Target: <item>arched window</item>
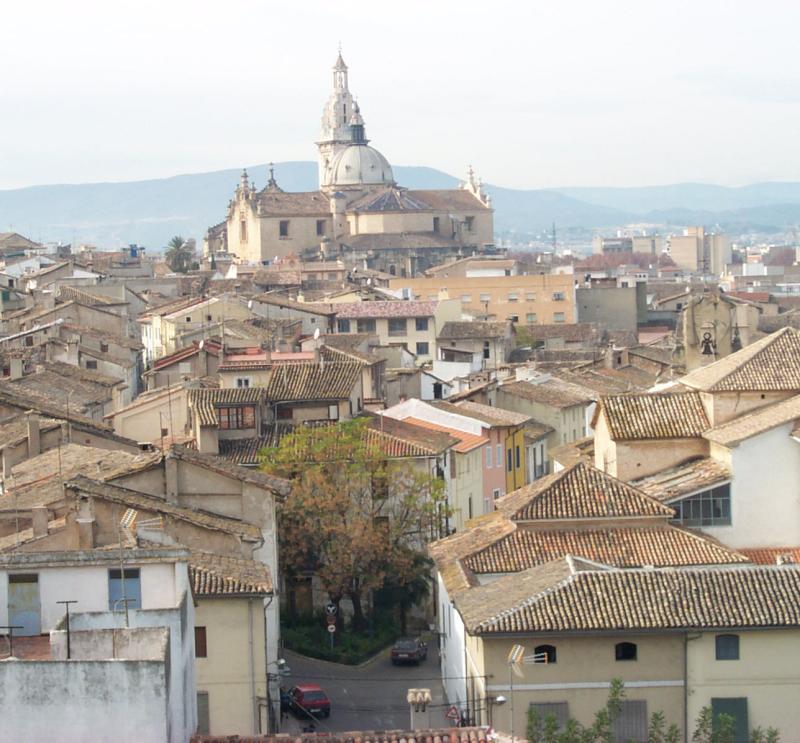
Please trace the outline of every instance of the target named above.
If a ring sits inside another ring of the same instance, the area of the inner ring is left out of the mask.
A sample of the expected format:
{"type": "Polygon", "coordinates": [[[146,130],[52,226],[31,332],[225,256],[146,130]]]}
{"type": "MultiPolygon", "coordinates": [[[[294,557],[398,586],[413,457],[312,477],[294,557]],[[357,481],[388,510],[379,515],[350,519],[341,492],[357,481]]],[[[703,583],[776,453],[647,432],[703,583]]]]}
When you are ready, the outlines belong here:
{"type": "Polygon", "coordinates": [[[631,661],[637,659],[637,646],[635,643],[627,642],[621,642],[616,644],[615,649],[615,659],[618,661],[631,661]]]}
{"type": "Polygon", "coordinates": [[[739,641],[739,636],[735,634],[720,634],[715,637],[716,660],[739,660],[740,656],[739,641]]]}
{"type": "Polygon", "coordinates": [[[545,644],[534,647],[534,663],[551,664],[556,663],[557,658],[556,647],[548,644],[545,644]]]}

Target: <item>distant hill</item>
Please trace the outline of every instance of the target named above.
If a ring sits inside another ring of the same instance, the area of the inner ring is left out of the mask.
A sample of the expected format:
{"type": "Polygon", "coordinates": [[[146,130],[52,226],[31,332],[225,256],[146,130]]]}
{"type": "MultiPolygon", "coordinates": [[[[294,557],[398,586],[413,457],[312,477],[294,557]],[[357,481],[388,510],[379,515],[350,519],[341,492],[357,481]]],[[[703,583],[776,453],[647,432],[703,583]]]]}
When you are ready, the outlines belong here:
{"type": "MultiPolygon", "coordinates": [[[[157,250],[176,234],[196,238],[200,243],[207,227],[221,221],[241,171],[233,169],[135,182],[55,185],[0,191],[0,230],[12,228],[35,239],[86,242],[109,248],[135,242],[157,250]]],[[[530,233],[548,229],[554,221],[559,228],[608,228],[635,221],[677,224],[702,223],[744,229],[752,226],[775,230],[800,223],[800,183],[765,183],[734,189],[704,184],[678,184],[671,186],[639,188],[566,188],[554,190],[517,190],[486,184],[496,210],[495,223],[498,232],[530,233]]],[[[288,191],[314,190],[317,184],[317,167],[314,162],[296,161],[276,164],[275,175],[282,188],[288,191]]],[[[459,179],[432,168],[395,166],[394,171],[399,183],[410,188],[455,188],[459,179]]],[[[247,167],[252,178],[259,187],[266,182],[266,165],[247,167]]]]}

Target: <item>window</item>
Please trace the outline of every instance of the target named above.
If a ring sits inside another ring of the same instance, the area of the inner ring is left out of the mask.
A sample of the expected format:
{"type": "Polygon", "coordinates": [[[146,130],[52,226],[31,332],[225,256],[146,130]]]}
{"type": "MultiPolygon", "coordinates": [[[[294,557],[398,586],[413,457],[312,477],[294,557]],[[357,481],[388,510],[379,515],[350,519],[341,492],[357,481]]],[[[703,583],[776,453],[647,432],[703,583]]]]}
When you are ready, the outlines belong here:
{"type": "Polygon", "coordinates": [[[104,353],[108,352],[109,348],[108,343],[102,342],[100,344],[100,351],[104,353]]]}
{"type": "Polygon", "coordinates": [[[491,351],[490,342],[488,341],[484,341],[483,346],[483,359],[486,360],[490,359],[490,349],[491,351]]]}
{"type": "Polygon", "coordinates": [[[747,697],[742,698],[711,698],[712,716],[715,721],[722,714],[731,716],[734,720],[734,743],[746,743],[750,740],[749,735],[749,725],[747,703],[747,697]]]}
{"type": "Polygon", "coordinates": [[[513,303],[518,301],[518,293],[516,292],[511,292],[509,293],[508,294],[508,301],[513,303]]]}
{"type": "Polygon", "coordinates": [[[613,729],[613,740],[617,743],[645,743],[649,740],[648,731],[647,702],[643,700],[626,700],[621,703],[618,717],[614,720],[613,729]]]}
{"type": "Polygon", "coordinates": [[[422,318],[415,318],[415,329],[419,332],[423,332],[428,330],[429,322],[428,317],[422,318]]]}
{"type": "Polygon", "coordinates": [[[537,316],[536,313],[527,313],[526,316],[526,322],[530,324],[536,324],[537,320],[537,316]]]}
{"type": "Polygon", "coordinates": [[[388,332],[389,336],[405,336],[407,333],[407,322],[405,318],[389,318],[388,323],[388,332]]]}
{"type": "Polygon", "coordinates": [[[10,300],[10,292],[7,290],[2,290],[2,292],[0,292],[0,296],[1,296],[3,302],[6,302],[10,300]]]}
{"type": "Polygon", "coordinates": [[[461,298],[461,303],[463,304],[467,304],[471,303],[471,295],[462,295],[461,298]]]}
{"type": "Polygon", "coordinates": [[[565,301],[565,294],[562,292],[554,292],[552,296],[553,301],[565,301]]]}
{"type": "Polygon", "coordinates": [[[548,702],[546,703],[531,703],[529,709],[533,710],[538,713],[539,719],[544,723],[549,717],[555,721],[558,731],[563,731],[569,717],[567,702],[548,702]]]}
{"type": "Polygon", "coordinates": [[[506,461],[507,459],[507,472],[512,472],[513,468],[513,461],[512,457],[513,457],[512,449],[508,448],[506,452],[507,456],[506,461]]]}
{"type": "Polygon", "coordinates": [[[433,231],[434,233],[438,233],[440,228],[440,218],[438,217],[433,217],[433,231]]]}
{"type": "Polygon", "coordinates": [[[526,301],[535,301],[536,297],[536,296],[535,292],[533,292],[529,291],[525,293],[525,297],[526,301]]]}
{"type": "Polygon", "coordinates": [[[339,420],[339,409],[338,405],[328,405],[328,420],[339,420]]]}
{"type": "Polygon", "coordinates": [[[517,445],[515,448],[515,465],[516,469],[519,469],[521,465],[521,458],[520,447],[517,445]]]}
{"type": "Polygon", "coordinates": [[[96,370],[97,368],[97,361],[95,360],[87,360],[86,363],[86,368],[90,370],[96,370]]]}
{"type": "Polygon", "coordinates": [[[557,661],[557,652],[555,646],[548,644],[545,644],[534,647],[534,663],[541,664],[555,664],[557,661]]]}
{"type": "Polygon", "coordinates": [[[565,322],[565,313],[561,312],[556,312],[553,317],[554,323],[561,323],[565,322]]]}
{"type": "Polygon", "coordinates": [[[496,500],[502,496],[502,492],[500,488],[496,488],[494,489],[493,490],[493,499],[496,500]]]}
{"type": "Polygon", "coordinates": [[[376,330],[376,323],[375,319],[365,319],[361,320],[357,320],[357,333],[374,333],[376,330]]]}
{"type": "Polygon", "coordinates": [[[429,355],[429,342],[416,342],[416,354],[419,356],[424,356],[429,355]]]}
{"type": "Polygon", "coordinates": [[[169,429],[165,427],[161,427],[160,432],[161,437],[167,437],[169,434],[169,429]]]}
{"type": "Polygon", "coordinates": [[[197,735],[209,735],[210,731],[209,706],[209,696],[208,692],[198,691],[196,695],[197,703],[197,735]]]}
{"type": "Polygon", "coordinates": [[[191,316],[186,316],[185,320],[187,323],[191,323],[191,316]]]}
{"type": "Polygon", "coordinates": [[[471,495],[468,499],[468,518],[471,519],[473,518],[473,501],[471,495]]]}
{"type": "Polygon", "coordinates": [[[637,660],[637,646],[635,643],[627,642],[620,642],[615,645],[615,661],[630,661],[637,660]]]}
{"type": "Polygon", "coordinates": [[[240,220],[240,242],[247,242],[247,222],[244,220],[240,220]]]}
{"type": "Polygon", "coordinates": [[[200,658],[207,658],[207,647],[206,626],[195,626],[195,657],[200,658]]]}
{"type": "Polygon", "coordinates": [[[206,314],[206,322],[213,322],[213,316],[210,314],[206,314]]]}
{"type": "Polygon", "coordinates": [[[739,636],[735,634],[722,634],[715,637],[715,646],[716,660],[739,660],[740,656],[739,640],[739,636]]]}
{"type": "Polygon", "coordinates": [[[474,220],[475,220],[474,216],[466,216],[465,219],[465,228],[467,232],[474,232],[474,220]]]}
{"type": "Polygon", "coordinates": [[[247,429],[255,427],[255,410],[254,406],[240,406],[238,407],[222,407],[218,408],[218,412],[220,425],[220,429],[226,430],[247,429]]]}
{"type": "Polygon", "coordinates": [[[25,337],[25,346],[28,347],[32,347],[34,344],[34,337],[31,335],[25,337]]]}
{"type": "Polygon", "coordinates": [[[692,526],[708,526],[727,525],[731,524],[730,484],[725,484],[697,494],[673,504],[676,509],[676,520],[683,525],[692,526]]]}
{"type": "Polygon", "coordinates": [[[124,573],[119,569],[109,570],[108,586],[109,606],[110,611],[124,611],[126,606],[122,599],[127,599],[128,609],[137,609],[141,607],[141,595],[140,572],[139,568],[125,568],[124,573]]]}
{"type": "Polygon", "coordinates": [[[250,388],[250,379],[246,377],[244,378],[236,378],[236,384],[237,388],[250,388]]]}
{"type": "Polygon", "coordinates": [[[326,227],[325,220],[323,219],[321,220],[316,220],[316,232],[317,236],[324,236],[326,227]]]}
{"type": "Polygon", "coordinates": [[[433,393],[434,399],[443,399],[443,386],[441,382],[435,382],[433,385],[433,393]]]}
{"type": "Polygon", "coordinates": [[[509,315],[507,319],[511,322],[515,323],[519,321],[519,316],[517,315],[509,315]]]}
{"type": "Polygon", "coordinates": [[[502,467],[503,458],[502,449],[502,444],[496,444],[496,452],[495,461],[497,467],[502,467]]]}
{"type": "Polygon", "coordinates": [[[479,296],[479,301],[484,304],[487,303],[491,302],[491,294],[487,293],[481,293],[479,296]]]}
{"type": "Polygon", "coordinates": [[[337,319],[337,332],[342,333],[350,333],[350,319],[337,319]]]}
{"type": "Polygon", "coordinates": [[[279,235],[281,238],[285,238],[289,236],[289,224],[290,224],[289,220],[279,220],[279,235]]]}
{"type": "Polygon", "coordinates": [[[486,448],[486,468],[492,468],[492,448],[489,444],[486,448]]]}

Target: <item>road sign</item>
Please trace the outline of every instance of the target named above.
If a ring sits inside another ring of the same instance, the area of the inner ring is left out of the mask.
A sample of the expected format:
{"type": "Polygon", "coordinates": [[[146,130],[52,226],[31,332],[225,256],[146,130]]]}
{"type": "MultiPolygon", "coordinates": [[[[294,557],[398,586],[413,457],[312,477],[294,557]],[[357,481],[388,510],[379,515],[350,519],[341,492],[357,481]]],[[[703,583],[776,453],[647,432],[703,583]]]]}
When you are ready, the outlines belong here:
{"type": "Polygon", "coordinates": [[[332,634],[336,632],[336,625],[334,624],[330,624],[327,628],[328,632],[332,634]]]}
{"type": "Polygon", "coordinates": [[[459,711],[455,705],[451,705],[448,709],[445,715],[446,718],[452,720],[459,720],[460,718],[459,711]]]}
{"type": "Polygon", "coordinates": [[[328,617],[334,616],[335,617],[338,612],[337,606],[334,603],[330,602],[325,606],[325,612],[328,617]]]}
{"type": "Polygon", "coordinates": [[[337,619],[335,615],[327,615],[326,618],[326,622],[328,626],[336,625],[337,621],[337,619]]]}

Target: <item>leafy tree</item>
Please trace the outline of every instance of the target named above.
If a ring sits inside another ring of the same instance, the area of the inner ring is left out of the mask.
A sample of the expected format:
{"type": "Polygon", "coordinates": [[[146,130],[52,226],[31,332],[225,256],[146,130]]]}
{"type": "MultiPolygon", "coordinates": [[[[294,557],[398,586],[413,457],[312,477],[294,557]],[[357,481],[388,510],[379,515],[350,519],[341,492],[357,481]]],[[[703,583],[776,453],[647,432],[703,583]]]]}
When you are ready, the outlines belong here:
{"type": "Polygon", "coordinates": [[[165,248],[165,259],[172,271],[180,273],[186,273],[190,268],[194,254],[194,249],[192,244],[181,236],[177,235],[172,238],[165,248]]]}
{"type": "Polygon", "coordinates": [[[383,586],[389,575],[398,586],[414,587],[423,570],[430,570],[418,555],[432,534],[436,534],[445,506],[442,483],[426,471],[421,471],[406,461],[389,459],[380,446],[380,439],[370,432],[364,418],[328,426],[304,426],[282,439],[279,447],[265,450],[262,457],[264,470],[292,479],[292,492],[279,509],[279,546],[282,565],[290,577],[313,571],[335,605],[347,596],[353,604],[353,628],[362,629],[367,625],[363,602],[375,590],[383,586]]]}
{"type": "Polygon", "coordinates": [[[391,605],[399,607],[401,634],[405,635],[407,631],[407,613],[413,606],[421,604],[431,593],[433,561],[423,553],[417,552],[412,557],[413,563],[410,573],[405,576],[387,575],[385,582],[381,590],[381,595],[387,599],[391,605]]]}

